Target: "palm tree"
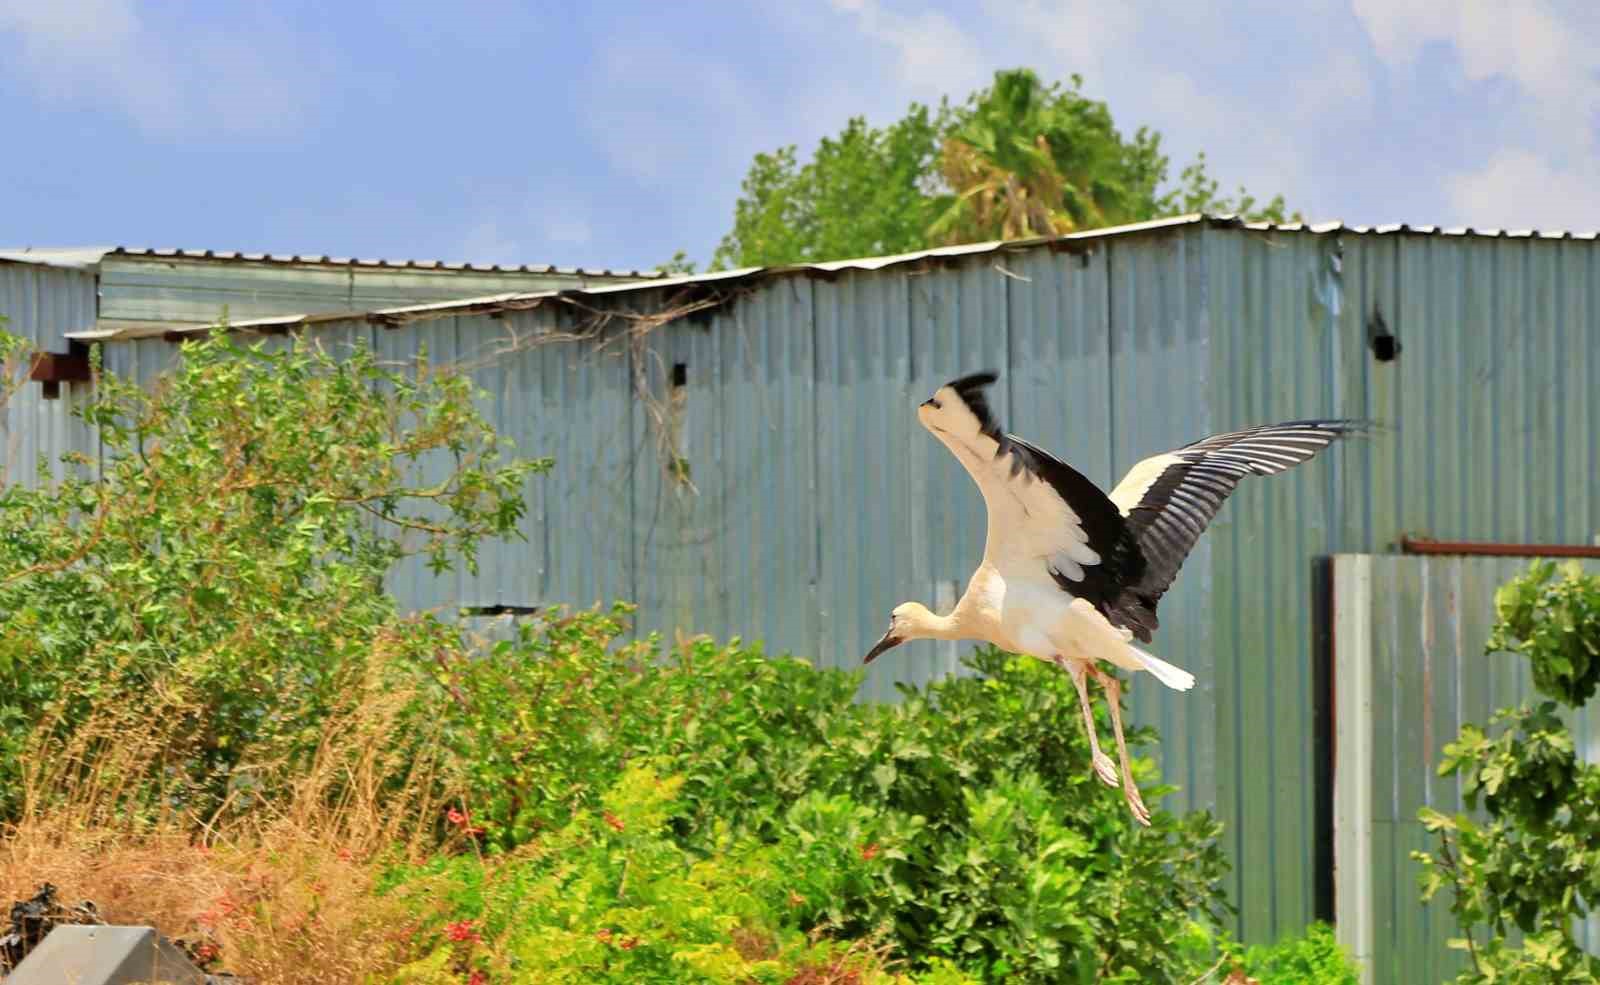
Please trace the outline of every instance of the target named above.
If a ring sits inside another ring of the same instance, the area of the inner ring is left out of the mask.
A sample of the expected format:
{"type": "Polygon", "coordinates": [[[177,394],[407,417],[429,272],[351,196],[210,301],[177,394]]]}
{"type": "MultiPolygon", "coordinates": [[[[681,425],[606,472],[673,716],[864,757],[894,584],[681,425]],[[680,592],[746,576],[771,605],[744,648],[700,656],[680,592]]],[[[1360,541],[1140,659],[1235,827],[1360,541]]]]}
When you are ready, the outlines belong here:
{"type": "Polygon", "coordinates": [[[1030,69],[998,71],[993,87],[974,96],[969,114],[945,139],[940,156],[940,174],[951,192],[943,197],[928,236],[933,240],[947,244],[1059,234],[1120,219],[1125,192],[1116,176],[1121,168],[1122,146],[1105,105],[1078,96],[1076,76],[1072,90],[1044,86],[1030,69]]]}

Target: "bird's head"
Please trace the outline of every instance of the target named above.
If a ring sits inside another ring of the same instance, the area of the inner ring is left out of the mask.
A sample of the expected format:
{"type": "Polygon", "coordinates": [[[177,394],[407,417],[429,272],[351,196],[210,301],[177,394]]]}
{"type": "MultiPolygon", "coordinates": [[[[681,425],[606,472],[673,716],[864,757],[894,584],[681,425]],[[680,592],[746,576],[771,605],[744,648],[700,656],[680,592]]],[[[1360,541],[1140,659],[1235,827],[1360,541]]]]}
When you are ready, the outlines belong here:
{"type": "Polygon", "coordinates": [[[933,613],[918,602],[905,602],[892,609],[888,631],[866,655],[863,662],[868,663],[884,652],[908,640],[928,637],[933,635],[929,628],[938,620],[933,613]]]}

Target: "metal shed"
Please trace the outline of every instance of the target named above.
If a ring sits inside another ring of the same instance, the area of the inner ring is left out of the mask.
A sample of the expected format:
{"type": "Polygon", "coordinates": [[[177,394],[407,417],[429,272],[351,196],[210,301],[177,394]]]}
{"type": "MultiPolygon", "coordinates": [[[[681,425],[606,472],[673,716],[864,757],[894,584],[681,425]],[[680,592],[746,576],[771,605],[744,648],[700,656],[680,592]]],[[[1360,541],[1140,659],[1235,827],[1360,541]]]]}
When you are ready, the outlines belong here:
{"type": "MultiPolygon", "coordinates": [[[[1397,227],[1270,225],[1191,216],[1051,239],[953,248],[895,257],[723,273],[385,309],[349,319],[274,318],[256,328],[328,332],[399,358],[425,343],[434,359],[467,362],[488,394],[490,417],[526,452],[556,458],[556,474],[530,482],[525,542],[484,550],[481,575],[433,580],[419,565],[394,579],[407,604],[639,602],[641,628],[743,636],[830,666],[855,667],[899,600],[949,606],[981,552],[983,513],[975,487],[914,423],[914,405],[950,377],[982,367],[1002,368],[1002,410],[1010,425],[1108,486],[1137,459],[1230,426],[1319,415],[1377,418],[1387,430],[1279,478],[1244,484],[1195,551],[1163,606],[1154,652],[1196,673],[1198,688],[1181,696],[1141,681],[1130,697],[1135,716],[1160,728],[1164,776],[1183,789],[1172,806],[1209,806],[1225,821],[1241,934],[1262,941],[1332,913],[1325,735],[1312,659],[1312,559],[1329,554],[1394,552],[1403,537],[1588,544],[1600,528],[1600,251],[1593,236],[1397,227]]],[[[956,667],[955,645],[923,643],[900,648],[874,664],[863,695],[889,699],[894,680],[924,681],[956,667]]],[[[176,357],[169,341],[100,330],[109,369],[149,377],[176,357]]]]}

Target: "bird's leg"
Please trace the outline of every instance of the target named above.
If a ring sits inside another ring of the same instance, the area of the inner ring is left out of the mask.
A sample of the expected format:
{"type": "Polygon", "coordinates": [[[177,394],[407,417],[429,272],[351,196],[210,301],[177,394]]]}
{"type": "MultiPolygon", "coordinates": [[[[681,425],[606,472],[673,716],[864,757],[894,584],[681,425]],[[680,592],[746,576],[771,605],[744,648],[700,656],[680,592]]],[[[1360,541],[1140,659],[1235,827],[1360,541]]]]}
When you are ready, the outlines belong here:
{"type": "Polygon", "coordinates": [[[1068,671],[1078,692],[1085,728],[1087,733],[1091,751],[1093,771],[1106,785],[1116,788],[1119,784],[1116,769],[1110,758],[1101,750],[1085,680],[1086,668],[1081,661],[1064,658],[1060,658],[1068,671]]]}
{"type": "Polygon", "coordinates": [[[1120,683],[1115,676],[1092,668],[1092,672],[1105,689],[1121,765],[1123,791],[1129,807],[1136,821],[1145,826],[1150,825],[1150,813],[1143,801],[1133,777],[1126,746],[1120,714],[1120,683]]]}

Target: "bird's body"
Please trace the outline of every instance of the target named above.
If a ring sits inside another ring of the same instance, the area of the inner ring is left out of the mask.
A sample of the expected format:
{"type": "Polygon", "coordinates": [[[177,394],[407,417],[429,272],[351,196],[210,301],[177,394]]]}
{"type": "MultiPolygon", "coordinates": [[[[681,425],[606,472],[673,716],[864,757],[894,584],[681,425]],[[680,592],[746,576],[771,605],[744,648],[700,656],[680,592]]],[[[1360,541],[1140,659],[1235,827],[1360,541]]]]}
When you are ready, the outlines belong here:
{"type": "Polygon", "coordinates": [[[1276,473],[1305,460],[1357,426],[1347,421],[1300,421],[1217,435],[1137,463],[1110,494],[1041,449],[1000,431],[983,394],[997,374],[983,373],[950,382],[917,409],[920,422],[951,451],[977,483],[989,511],[984,556],[951,614],[942,617],[911,601],[895,608],[888,631],[866,660],[910,638],[975,639],[1062,666],[1071,675],[1079,694],[1096,773],[1109,785],[1117,785],[1117,771],[1099,748],[1084,679],[1094,677],[1104,685],[1121,762],[1121,784],[1135,819],[1148,825],[1148,813],[1131,778],[1120,717],[1120,681],[1100,668],[1103,663],[1131,672],[1149,672],[1167,686],[1180,691],[1194,687],[1194,676],[1134,646],[1134,639],[1148,643],[1157,624],[1155,608],[1196,540],[1241,477],[1276,473]]]}
{"type": "MultiPolygon", "coordinates": [[[[962,638],[979,639],[1010,651],[1054,661],[1056,655],[1101,659],[1127,670],[1146,670],[1127,644],[1132,635],[1113,626],[1088,602],[1041,581],[1041,577],[1010,579],[987,559],[976,569],[951,617],[962,638]]],[[[1036,575],[1045,575],[1042,565],[1036,575]]]]}

